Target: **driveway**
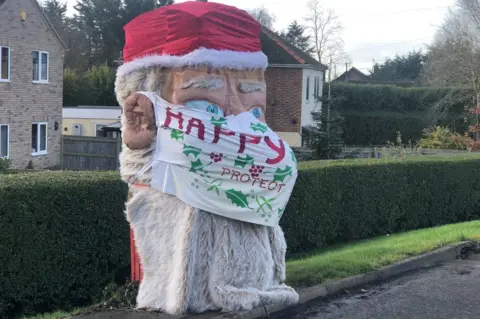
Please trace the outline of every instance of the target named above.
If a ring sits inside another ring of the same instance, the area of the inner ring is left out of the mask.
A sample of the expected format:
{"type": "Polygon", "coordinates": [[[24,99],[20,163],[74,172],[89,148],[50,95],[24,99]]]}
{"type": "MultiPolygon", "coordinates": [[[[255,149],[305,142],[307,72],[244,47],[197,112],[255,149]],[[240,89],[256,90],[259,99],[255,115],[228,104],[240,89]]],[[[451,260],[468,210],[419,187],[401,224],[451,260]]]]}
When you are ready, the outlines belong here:
{"type": "Polygon", "coordinates": [[[480,255],[475,255],[466,260],[457,260],[451,263],[425,270],[418,271],[379,285],[331,300],[325,300],[315,301],[305,306],[283,313],[269,316],[271,318],[280,319],[320,319],[327,318],[344,319],[387,319],[391,318],[420,319],[428,318],[437,319],[467,319],[480,318],[480,255]]]}

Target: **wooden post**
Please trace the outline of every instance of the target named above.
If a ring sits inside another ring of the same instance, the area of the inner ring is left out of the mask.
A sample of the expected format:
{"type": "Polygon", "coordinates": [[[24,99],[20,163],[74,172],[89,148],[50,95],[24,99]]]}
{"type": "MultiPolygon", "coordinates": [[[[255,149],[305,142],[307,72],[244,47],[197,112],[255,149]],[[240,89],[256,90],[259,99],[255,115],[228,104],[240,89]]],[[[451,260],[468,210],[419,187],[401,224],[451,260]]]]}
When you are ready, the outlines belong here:
{"type": "Polygon", "coordinates": [[[64,158],[63,160],[64,156],[63,154],[64,152],[64,136],[65,135],[61,134],[60,152],[60,169],[63,170],[64,168],[64,158]]]}
{"type": "MultiPolygon", "coordinates": [[[[136,249],[134,234],[133,229],[130,228],[130,247],[131,269],[131,281],[137,281],[141,282],[143,278],[143,271],[141,263],[140,258],[136,249]]],[[[129,191],[128,198],[129,201],[132,196],[132,195],[129,191]]]]}
{"type": "Polygon", "coordinates": [[[120,163],[119,162],[119,156],[121,151],[122,141],[121,136],[119,135],[117,135],[116,146],[116,153],[117,157],[116,166],[116,170],[120,169],[119,168],[120,163]]]}

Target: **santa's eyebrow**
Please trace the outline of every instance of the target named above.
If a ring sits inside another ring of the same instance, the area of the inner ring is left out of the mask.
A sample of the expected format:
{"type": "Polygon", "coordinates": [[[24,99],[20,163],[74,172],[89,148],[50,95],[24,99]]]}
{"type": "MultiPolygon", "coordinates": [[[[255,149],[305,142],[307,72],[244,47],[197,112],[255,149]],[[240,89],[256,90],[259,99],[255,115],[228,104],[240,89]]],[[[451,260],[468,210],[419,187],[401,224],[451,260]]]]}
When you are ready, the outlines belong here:
{"type": "Polygon", "coordinates": [[[193,78],[184,83],[183,83],[178,87],[181,89],[196,88],[200,88],[210,90],[217,90],[223,87],[224,85],[224,81],[222,77],[209,75],[207,76],[202,76],[193,78]]]}
{"type": "Polygon", "coordinates": [[[242,93],[262,92],[265,92],[266,87],[265,84],[258,82],[240,82],[239,89],[242,93]]]}

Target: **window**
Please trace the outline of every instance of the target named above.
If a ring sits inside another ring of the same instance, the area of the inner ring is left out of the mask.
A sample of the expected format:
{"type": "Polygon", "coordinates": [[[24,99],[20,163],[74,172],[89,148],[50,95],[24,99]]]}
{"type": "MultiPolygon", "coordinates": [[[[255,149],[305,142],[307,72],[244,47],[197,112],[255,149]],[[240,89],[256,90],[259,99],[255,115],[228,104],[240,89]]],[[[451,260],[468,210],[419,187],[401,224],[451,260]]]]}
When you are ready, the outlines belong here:
{"type": "Polygon", "coordinates": [[[7,157],[9,157],[9,126],[7,125],[0,125],[0,158],[7,157]]]}
{"type": "Polygon", "coordinates": [[[7,47],[0,46],[0,81],[9,81],[10,79],[10,49],[7,47]]]}
{"type": "Polygon", "coordinates": [[[48,82],[48,52],[38,51],[34,51],[32,52],[33,64],[33,81],[36,82],[48,82]]]}
{"type": "Polygon", "coordinates": [[[315,98],[319,98],[320,94],[321,96],[320,87],[320,79],[319,77],[315,77],[314,82],[314,96],[315,98]]]}
{"type": "Polygon", "coordinates": [[[36,123],[32,124],[32,155],[38,155],[47,154],[47,123],[36,123]]]}
{"type": "Polygon", "coordinates": [[[112,131],[106,131],[106,133],[103,129],[104,127],[108,127],[108,125],[96,124],[96,137],[102,137],[113,138],[117,138],[118,134],[118,132],[112,131]]]}
{"type": "Polygon", "coordinates": [[[310,77],[307,77],[306,84],[306,100],[309,101],[310,85],[310,77]]]}

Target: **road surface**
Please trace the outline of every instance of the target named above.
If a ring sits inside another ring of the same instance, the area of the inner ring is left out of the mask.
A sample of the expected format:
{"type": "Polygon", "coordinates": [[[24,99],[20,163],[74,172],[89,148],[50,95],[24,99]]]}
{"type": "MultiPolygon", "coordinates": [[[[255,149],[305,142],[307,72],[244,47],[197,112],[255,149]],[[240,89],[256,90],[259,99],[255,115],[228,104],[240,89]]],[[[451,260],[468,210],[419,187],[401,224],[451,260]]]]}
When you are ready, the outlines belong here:
{"type": "Polygon", "coordinates": [[[355,293],[330,300],[322,300],[278,314],[273,314],[269,318],[282,319],[322,319],[326,318],[345,319],[426,319],[469,319],[480,318],[480,255],[473,255],[467,260],[458,260],[448,264],[429,269],[417,271],[385,283],[365,289],[355,293]]]}

